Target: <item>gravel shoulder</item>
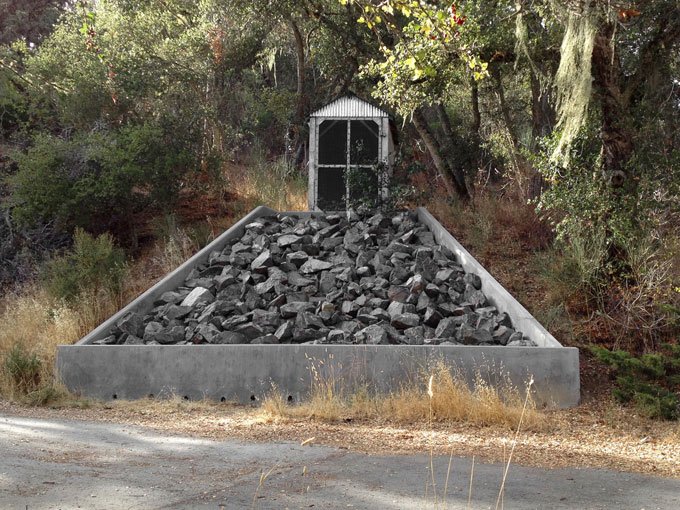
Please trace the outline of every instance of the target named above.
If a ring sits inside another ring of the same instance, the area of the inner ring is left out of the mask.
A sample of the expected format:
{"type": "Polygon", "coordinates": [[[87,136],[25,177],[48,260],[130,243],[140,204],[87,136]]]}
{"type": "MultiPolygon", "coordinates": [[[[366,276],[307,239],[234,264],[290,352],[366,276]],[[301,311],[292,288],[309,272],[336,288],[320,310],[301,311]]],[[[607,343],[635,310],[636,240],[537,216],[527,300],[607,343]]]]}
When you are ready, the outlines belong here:
{"type": "MultiPolygon", "coordinates": [[[[435,423],[430,427],[427,423],[397,424],[384,421],[359,421],[349,415],[332,424],[310,420],[275,420],[260,407],[240,406],[202,402],[154,401],[95,403],[89,408],[34,408],[1,401],[0,414],[25,418],[64,419],[140,426],[162,433],[218,440],[235,439],[259,443],[266,443],[284,440],[300,442],[315,436],[315,443],[363,454],[429,454],[431,448],[435,454],[473,456],[492,462],[502,461],[509,453],[515,432],[495,427],[483,427],[462,423],[447,424],[435,423]]],[[[520,432],[513,455],[513,464],[545,468],[606,468],[618,471],[674,478],[680,478],[680,428],[677,423],[652,422],[633,415],[630,411],[610,403],[594,401],[574,409],[545,412],[551,424],[549,430],[538,432],[520,432]]]]}

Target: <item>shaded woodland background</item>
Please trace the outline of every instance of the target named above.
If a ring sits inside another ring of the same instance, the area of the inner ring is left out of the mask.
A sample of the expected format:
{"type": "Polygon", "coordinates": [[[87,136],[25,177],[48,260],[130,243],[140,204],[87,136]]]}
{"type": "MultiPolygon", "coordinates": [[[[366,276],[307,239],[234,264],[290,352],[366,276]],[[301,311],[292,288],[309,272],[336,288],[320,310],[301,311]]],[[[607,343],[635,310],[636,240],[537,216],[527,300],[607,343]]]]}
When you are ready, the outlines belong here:
{"type": "Polygon", "coordinates": [[[622,400],[636,400],[642,383],[654,386],[651,415],[663,415],[663,397],[677,418],[679,354],[665,343],[676,345],[680,323],[680,267],[678,229],[680,178],[680,5],[675,1],[632,2],[524,0],[437,2],[346,0],[102,0],[96,1],[0,0],[0,312],[0,350],[43,367],[10,386],[38,384],[57,344],[73,342],[256,205],[263,203],[282,210],[306,208],[307,116],[313,110],[350,90],[390,111],[398,130],[399,145],[394,190],[399,207],[426,205],[563,344],[626,349],[637,362],[596,351],[620,376],[628,366],[631,379],[622,400]]]}

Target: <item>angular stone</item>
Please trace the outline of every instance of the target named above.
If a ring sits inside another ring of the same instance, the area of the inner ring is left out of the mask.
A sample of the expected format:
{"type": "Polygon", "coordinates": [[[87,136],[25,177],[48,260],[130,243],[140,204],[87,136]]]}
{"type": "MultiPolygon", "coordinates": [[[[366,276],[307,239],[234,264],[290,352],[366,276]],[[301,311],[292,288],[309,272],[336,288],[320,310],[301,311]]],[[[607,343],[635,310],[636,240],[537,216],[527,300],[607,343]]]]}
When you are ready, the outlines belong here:
{"type": "Polygon", "coordinates": [[[295,323],[296,329],[320,329],[325,327],[321,319],[316,315],[310,312],[304,311],[298,313],[295,323]]]}
{"type": "Polygon", "coordinates": [[[222,322],[221,326],[225,330],[232,330],[238,326],[247,322],[248,322],[248,318],[244,315],[236,315],[238,316],[231,317],[222,322]]]}
{"type": "Polygon", "coordinates": [[[515,332],[515,331],[508,327],[500,325],[497,330],[492,333],[494,343],[502,345],[507,345],[510,338],[515,332]]]}
{"type": "Polygon", "coordinates": [[[473,273],[468,273],[464,275],[463,279],[464,283],[471,285],[477,290],[481,290],[481,284],[482,286],[481,280],[479,276],[473,273]]]}
{"type": "Polygon", "coordinates": [[[423,319],[423,323],[431,327],[437,327],[442,318],[441,314],[433,307],[428,307],[425,312],[423,319]]]}
{"type": "Polygon", "coordinates": [[[341,307],[341,312],[346,315],[355,316],[361,307],[353,301],[343,301],[341,307]]]}
{"type": "Polygon", "coordinates": [[[391,286],[388,291],[387,295],[390,300],[403,303],[407,300],[410,293],[408,288],[403,286],[391,286]]]}
{"type": "Polygon", "coordinates": [[[227,345],[234,344],[242,344],[249,343],[248,338],[244,335],[240,333],[231,331],[225,331],[219,333],[213,340],[213,344],[223,344],[227,345]]]}
{"type": "Polygon", "coordinates": [[[264,327],[272,327],[276,328],[281,324],[281,319],[279,313],[275,311],[270,312],[263,310],[257,309],[253,311],[253,323],[259,326],[264,327]]]}
{"type": "Polygon", "coordinates": [[[267,269],[274,265],[271,253],[269,250],[265,250],[261,253],[255,258],[251,264],[251,270],[256,273],[263,274],[267,274],[267,269]]]}
{"type": "Polygon", "coordinates": [[[346,339],[347,333],[340,329],[335,329],[328,332],[327,339],[329,343],[344,343],[346,339]]]}
{"type": "Polygon", "coordinates": [[[362,339],[366,344],[371,345],[385,345],[389,344],[387,332],[379,325],[371,325],[359,331],[356,335],[357,337],[362,339]]]}
{"type": "Polygon", "coordinates": [[[285,248],[297,243],[301,240],[300,236],[292,234],[285,234],[278,237],[277,241],[277,245],[281,248],[285,248]]]}
{"type": "Polygon", "coordinates": [[[423,326],[417,326],[404,330],[406,340],[409,345],[423,345],[425,339],[424,330],[423,326]]]}
{"type": "Polygon", "coordinates": [[[143,341],[149,341],[154,340],[156,335],[163,329],[163,325],[158,322],[152,321],[147,324],[144,330],[143,335],[143,341]]]}
{"type": "Polygon", "coordinates": [[[249,323],[242,324],[234,328],[235,332],[243,334],[248,340],[253,340],[253,339],[263,335],[264,331],[261,327],[256,325],[251,322],[247,322],[249,323]]]}
{"type": "Polygon", "coordinates": [[[313,312],[316,307],[313,303],[307,302],[297,301],[299,302],[290,302],[280,307],[280,314],[284,319],[296,317],[300,312],[313,312]]]}
{"type": "Polygon", "coordinates": [[[185,297],[180,306],[194,307],[202,303],[212,302],[215,298],[213,294],[207,289],[202,287],[196,287],[185,297]]]}
{"type": "MultiPolygon", "coordinates": [[[[140,338],[133,335],[128,335],[124,343],[124,345],[142,345],[146,342],[144,340],[140,338]]],[[[154,340],[150,340],[149,342],[153,341],[154,340]]]]}
{"type": "Polygon", "coordinates": [[[144,335],[145,331],[144,319],[140,314],[133,312],[129,312],[116,323],[116,326],[123,332],[137,337],[141,337],[144,335]]]}
{"type": "Polygon", "coordinates": [[[286,321],[280,325],[273,335],[281,342],[290,339],[293,337],[294,327],[294,321],[286,321]]]}
{"type": "Polygon", "coordinates": [[[379,308],[378,308],[371,310],[370,315],[374,316],[378,321],[383,321],[388,323],[390,322],[392,318],[386,310],[379,308]]]}
{"type": "Polygon", "coordinates": [[[458,341],[466,345],[477,345],[485,343],[492,343],[493,339],[491,333],[487,331],[475,329],[467,324],[462,324],[458,332],[457,337],[458,341]]]}
{"type": "Polygon", "coordinates": [[[401,314],[404,312],[404,304],[400,302],[392,301],[394,302],[391,302],[387,309],[387,311],[391,317],[401,314]]]}
{"type": "Polygon", "coordinates": [[[272,334],[268,334],[254,339],[249,343],[253,344],[278,344],[279,342],[278,338],[274,335],[272,334]]]}
{"type": "Polygon", "coordinates": [[[334,274],[328,271],[321,272],[319,279],[319,292],[323,294],[327,294],[332,291],[336,289],[336,278],[334,274]]]}
{"type": "Polygon", "coordinates": [[[438,271],[435,275],[433,282],[436,285],[440,285],[443,283],[447,283],[451,278],[451,277],[455,275],[455,271],[449,268],[445,268],[438,271]]]}
{"type": "Polygon", "coordinates": [[[413,327],[418,326],[420,322],[420,318],[417,314],[409,313],[404,313],[393,316],[391,321],[391,325],[397,328],[401,329],[405,329],[413,327]]]}
{"type": "Polygon", "coordinates": [[[307,253],[303,251],[296,251],[286,255],[286,261],[292,263],[298,268],[307,261],[309,257],[307,253]]]}
{"type": "Polygon", "coordinates": [[[459,317],[449,317],[441,320],[435,330],[435,335],[439,338],[450,337],[454,337],[458,328],[464,320],[459,317]]]}
{"type": "Polygon", "coordinates": [[[425,287],[425,283],[423,278],[421,274],[417,274],[408,279],[406,285],[409,289],[411,293],[415,294],[419,293],[423,291],[425,287]]]}
{"type": "Polygon", "coordinates": [[[300,272],[303,274],[312,274],[331,269],[334,265],[332,263],[324,261],[318,259],[310,258],[300,267],[300,272]]]}

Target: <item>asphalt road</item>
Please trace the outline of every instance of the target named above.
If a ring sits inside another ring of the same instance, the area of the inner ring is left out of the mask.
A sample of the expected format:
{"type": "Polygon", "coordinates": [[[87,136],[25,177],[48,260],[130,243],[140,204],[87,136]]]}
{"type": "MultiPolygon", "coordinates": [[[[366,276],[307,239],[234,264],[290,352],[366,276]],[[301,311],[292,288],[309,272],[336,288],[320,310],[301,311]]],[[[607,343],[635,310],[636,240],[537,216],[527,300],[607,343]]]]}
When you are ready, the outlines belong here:
{"type": "MultiPolygon", "coordinates": [[[[449,460],[448,455],[434,457],[434,470],[439,498],[435,508],[431,486],[426,490],[430,474],[429,455],[374,456],[358,454],[335,448],[286,442],[254,444],[237,441],[216,441],[160,434],[143,428],[118,424],[20,418],[0,415],[0,509],[170,509],[198,508],[229,509],[254,508],[379,509],[468,508],[468,489],[471,471],[471,458],[453,457],[446,506],[441,503],[449,460]],[[270,472],[261,485],[261,472],[270,472]]],[[[661,509],[680,510],[680,480],[660,478],[596,469],[560,469],[548,470],[510,465],[503,502],[503,509],[661,509]]],[[[475,462],[471,509],[495,508],[504,469],[501,464],[475,462]]]]}

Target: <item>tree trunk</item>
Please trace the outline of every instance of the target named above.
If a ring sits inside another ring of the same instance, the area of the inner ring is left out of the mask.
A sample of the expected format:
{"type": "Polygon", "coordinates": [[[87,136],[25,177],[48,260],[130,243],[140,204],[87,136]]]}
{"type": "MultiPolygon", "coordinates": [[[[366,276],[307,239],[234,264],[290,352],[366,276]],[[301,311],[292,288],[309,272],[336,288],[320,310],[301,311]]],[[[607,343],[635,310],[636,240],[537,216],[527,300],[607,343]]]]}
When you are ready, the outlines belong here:
{"type": "Polygon", "coordinates": [[[478,135],[481,124],[481,117],[479,105],[479,97],[478,86],[476,81],[473,77],[471,80],[471,104],[472,108],[473,122],[471,126],[472,131],[478,135]]]}
{"type": "Polygon", "coordinates": [[[537,138],[550,135],[555,124],[555,112],[550,102],[550,95],[548,90],[544,90],[538,77],[531,69],[530,72],[530,84],[532,95],[532,145],[535,145],[537,138]]]}
{"type": "Polygon", "coordinates": [[[413,123],[420,136],[427,147],[436,168],[443,179],[448,192],[451,196],[456,195],[460,198],[465,200],[469,199],[469,192],[466,185],[463,173],[458,169],[453,170],[446,160],[442,152],[440,145],[432,134],[421,110],[418,109],[413,112],[413,123]]]}
{"type": "Polygon", "coordinates": [[[500,69],[500,64],[492,64],[489,68],[490,72],[495,84],[494,91],[502,117],[504,123],[512,145],[517,154],[519,146],[518,139],[513,128],[513,124],[511,120],[509,110],[505,98],[500,69]]]}
{"type": "Polygon", "coordinates": [[[615,25],[611,23],[605,23],[600,26],[595,39],[592,60],[592,66],[595,87],[601,101],[602,121],[600,135],[603,147],[603,158],[602,167],[603,177],[608,186],[617,189],[626,187],[632,192],[636,186],[626,166],[633,154],[634,150],[628,110],[629,106],[625,100],[620,87],[619,80],[621,73],[620,63],[611,43],[615,33],[615,25]]]}
{"type": "Polygon", "coordinates": [[[293,19],[290,19],[289,22],[293,32],[296,44],[297,70],[297,84],[296,95],[297,99],[296,118],[297,123],[300,124],[304,119],[304,99],[305,65],[305,50],[304,41],[300,31],[297,25],[293,19]]]}

